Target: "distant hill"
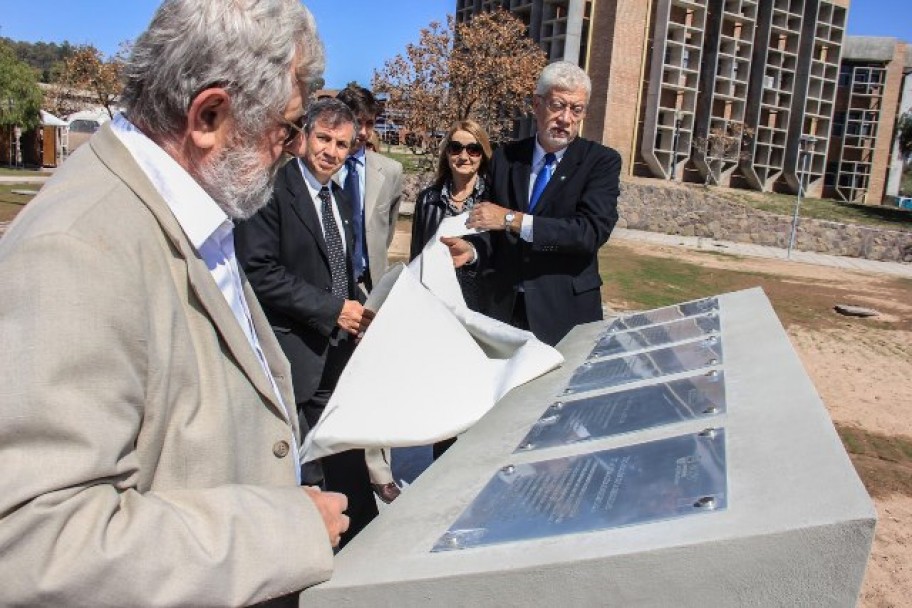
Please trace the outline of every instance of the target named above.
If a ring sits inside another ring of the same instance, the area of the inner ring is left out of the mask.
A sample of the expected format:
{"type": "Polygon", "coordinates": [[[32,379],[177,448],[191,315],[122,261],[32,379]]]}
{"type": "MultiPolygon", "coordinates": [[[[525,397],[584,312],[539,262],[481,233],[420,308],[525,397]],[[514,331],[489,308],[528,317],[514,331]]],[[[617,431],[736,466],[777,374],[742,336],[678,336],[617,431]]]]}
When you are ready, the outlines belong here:
{"type": "Polygon", "coordinates": [[[50,83],[56,66],[60,63],[75,50],[75,46],[66,41],[60,44],[56,43],[16,41],[5,37],[0,37],[0,42],[5,43],[13,49],[18,59],[34,69],[39,82],[50,83]]]}

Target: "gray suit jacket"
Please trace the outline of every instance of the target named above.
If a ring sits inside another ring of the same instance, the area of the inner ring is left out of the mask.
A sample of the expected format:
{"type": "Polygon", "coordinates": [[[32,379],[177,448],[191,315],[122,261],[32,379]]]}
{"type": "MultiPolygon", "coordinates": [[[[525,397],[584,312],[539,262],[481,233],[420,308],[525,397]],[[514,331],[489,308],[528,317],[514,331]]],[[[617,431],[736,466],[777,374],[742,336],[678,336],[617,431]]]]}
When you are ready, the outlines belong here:
{"type": "MultiPolygon", "coordinates": [[[[364,194],[365,226],[369,266],[372,281],[376,284],[389,267],[388,250],[394,236],[400,208],[402,188],[402,166],[399,162],[372,151],[367,150],[365,162],[365,190],[364,194]]],[[[341,185],[340,174],[336,174],[333,179],[341,185]]]]}
{"type": "MultiPolygon", "coordinates": [[[[326,580],[332,569],[332,553],[320,514],[296,483],[289,442],[298,422],[277,400],[268,379],[220,291],[163,200],[110,129],[105,127],[58,171],[0,241],[0,513],[0,605],[169,606],[243,605],[263,601],[326,580]]],[[[286,404],[294,406],[287,364],[247,282],[244,290],[261,344],[286,404]]]]}

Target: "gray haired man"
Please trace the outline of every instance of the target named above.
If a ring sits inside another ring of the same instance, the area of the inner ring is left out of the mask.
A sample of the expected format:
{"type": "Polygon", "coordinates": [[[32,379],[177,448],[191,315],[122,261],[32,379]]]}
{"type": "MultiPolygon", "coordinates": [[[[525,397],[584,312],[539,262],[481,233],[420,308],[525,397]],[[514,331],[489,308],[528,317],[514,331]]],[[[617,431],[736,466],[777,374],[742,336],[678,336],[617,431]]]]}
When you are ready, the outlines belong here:
{"type": "MultiPolygon", "coordinates": [[[[537,135],[500,147],[491,162],[492,200],[473,207],[467,226],[490,231],[478,241],[477,263],[486,279],[486,314],[534,333],[544,343],[555,345],[576,325],[602,319],[598,250],[606,243],[618,218],[617,205],[621,159],[616,151],[578,136],[587,109],[591,88],[589,76],[575,64],[561,61],[548,65],[540,75],[533,98],[537,135]]],[[[458,266],[473,260],[476,253],[464,239],[445,239],[458,266]]]]}
{"type": "Polygon", "coordinates": [[[310,13],[296,0],[166,0],[135,45],[126,71],[125,116],[117,117],[68,160],[0,240],[0,429],[0,604],[46,606],[238,606],[274,600],[330,577],[333,547],[348,527],[345,496],[298,486],[297,452],[300,437],[287,362],[234,256],[233,220],[250,216],[268,201],[283,152],[296,146],[309,82],[322,71],[323,54],[310,13]]]}

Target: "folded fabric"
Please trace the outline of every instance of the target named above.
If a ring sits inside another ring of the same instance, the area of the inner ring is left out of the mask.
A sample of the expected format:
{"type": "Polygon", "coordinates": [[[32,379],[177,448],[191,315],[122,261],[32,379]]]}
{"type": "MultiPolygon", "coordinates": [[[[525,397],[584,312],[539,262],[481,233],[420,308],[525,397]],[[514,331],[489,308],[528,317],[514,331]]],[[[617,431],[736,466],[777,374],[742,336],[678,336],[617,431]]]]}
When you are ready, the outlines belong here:
{"type": "Polygon", "coordinates": [[[464,215],[445,219],[436,236],[409,266],[397,265],[386,274],[372,292],[366,306],[377,314],[339,379],[337,386],[319,421],[304,440],[302,463],[353,448],[423,445],[454,436],[470,428],[510,390],[561,365],[564,357],[555,349],[537,340],[534,335],[468,309],[462,296],[448,250],[438,237],[466,235],[464,215]]]}

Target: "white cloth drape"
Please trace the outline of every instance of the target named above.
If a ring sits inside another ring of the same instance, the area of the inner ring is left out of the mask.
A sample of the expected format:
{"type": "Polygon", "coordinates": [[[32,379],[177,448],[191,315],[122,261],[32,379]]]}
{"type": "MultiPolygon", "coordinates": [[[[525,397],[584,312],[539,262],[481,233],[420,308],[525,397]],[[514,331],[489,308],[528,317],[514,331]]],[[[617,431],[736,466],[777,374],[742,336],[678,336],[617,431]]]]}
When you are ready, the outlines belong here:
{"type": "Polygon", "coordinates": [[[510,390],[563,364],[563,356],[555,349],[537,340],[533,335],[468,309],[462,296],[448,250],[438,239],[442,236],[460,236],[474,231],[466,229],[464,215],[445,219],[435,237],[409,266],[397,265],[387,273],[373,291],[366,307],[378,312],[342,374],[335,391],[318,422],[305,439],[301,460],[305,462],[353,448],[378,447],[401,447],[423,445],[454,436],[470,428],[510,390]]]}

